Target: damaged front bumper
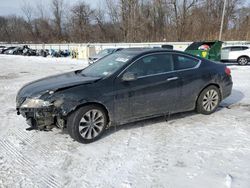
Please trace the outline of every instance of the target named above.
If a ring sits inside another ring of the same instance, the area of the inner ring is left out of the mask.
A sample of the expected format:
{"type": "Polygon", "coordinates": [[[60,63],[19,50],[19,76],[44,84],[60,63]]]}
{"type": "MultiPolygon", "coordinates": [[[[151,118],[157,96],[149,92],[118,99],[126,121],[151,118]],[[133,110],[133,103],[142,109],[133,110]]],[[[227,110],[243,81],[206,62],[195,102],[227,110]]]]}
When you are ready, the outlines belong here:
{"type": "Polygon", "coordinates": [[[54,126],[56,122],[56,117],[60,116],[59,115],[57,109],[53,106],[48,106],[50,107],[31,108],[17,108],[17,114],[22,116],[25,117],[27,122],[30,127],[28,130],[36,129],[41,130],[51,130],[54,126]]]}
{"type": "MultiPolygon", "coordinates": [[[[46,101],[38,98],[30,98],[28,99],[23,97],[23,98],[18,96],[16,102],[16,106],[17,114],[22,116],[26,118],[27,122],[31,127],[27,129],[30,130],[36,129],[41,130],[50,130],[54,127],[56,126],[58,128],[63,129],[67,126],[66,125],[68,114],[72,112],[79,104],[79,102],[69,98],[68,97],[65,101],[63,97],[56,97],[52,99],[46,101]]],[[[86,101],[81,101],[84,102],[86,101]]]]}

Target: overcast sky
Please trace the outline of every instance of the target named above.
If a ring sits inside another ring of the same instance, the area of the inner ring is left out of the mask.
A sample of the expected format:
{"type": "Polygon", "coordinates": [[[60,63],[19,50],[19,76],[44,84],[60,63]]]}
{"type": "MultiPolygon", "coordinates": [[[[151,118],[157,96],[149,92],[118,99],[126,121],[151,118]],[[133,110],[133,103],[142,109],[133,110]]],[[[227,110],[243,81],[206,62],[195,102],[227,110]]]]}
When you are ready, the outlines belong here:
{"type": "MultiPolygon", "coordinates": [[[[37,2],[42,2],[42,4],[50,6],[51,0],[0,0],[0,15],[3,16],[16,14],[14,15],[21,15],[23,14],[21,8],[22,7],[24,3],[28,3],[35,6],[37,2]]],[[[102,0],[85,0],[86,3],[90,5],[92,6],[90,7],[95,7],[99,6],[100,2],[104,1],[102,0]]],[[[81,0],[64,0],[65,2],[66,3],[70,5],[81,0]]]]}

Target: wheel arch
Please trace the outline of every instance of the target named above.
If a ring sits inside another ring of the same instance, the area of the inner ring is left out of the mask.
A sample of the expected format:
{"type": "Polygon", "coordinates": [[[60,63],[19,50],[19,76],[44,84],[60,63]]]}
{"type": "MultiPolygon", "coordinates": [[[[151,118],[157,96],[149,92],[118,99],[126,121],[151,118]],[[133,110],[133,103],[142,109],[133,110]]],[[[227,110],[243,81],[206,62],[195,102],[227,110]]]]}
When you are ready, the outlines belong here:
{"type": "Polygon", "coordinates": [[[222,97],[222,91],[220,85],[216,83],[209,83],[211,84],[207,84],[204,88],[203,86],[203,90],[202,88],[196,97],[195,108],[197,105],[198,99],[202,92],[207,88],[211,86],[214,86],[218,88],[220,92],[220,94],[219,92],[221,99],[222,97]]]}
{"type": "Polygon", "coordinates": [[[107,116],[108,122],[110,122],[110,112],[107,107],[103,104],[99,102],[86,102],[78,105],[67,114],[67,116],[68,116],[79,109],[80,108],[86,106],[94,105],[95,106],[102,108],[105,112],[107,116]]]}
{"type": "Polygon", "coordinates": [[[248,59],[249,62],[250,58],[248,55],[241,55],[237,58],[237,62],[238,62],[240,58],[245,57],[248,59]]]}

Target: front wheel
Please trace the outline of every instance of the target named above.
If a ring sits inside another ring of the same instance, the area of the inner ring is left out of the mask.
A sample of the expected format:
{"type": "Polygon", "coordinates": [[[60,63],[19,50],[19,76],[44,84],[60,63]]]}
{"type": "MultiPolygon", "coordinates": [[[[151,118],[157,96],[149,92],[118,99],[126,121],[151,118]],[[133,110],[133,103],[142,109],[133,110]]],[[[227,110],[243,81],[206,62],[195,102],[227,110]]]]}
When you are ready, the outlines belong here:
{"type": "Polygon", "coordinates": [[[237,60],[239,65],[247,65],[248,63],[248,57],[247,57],[243,56],[245,57],[241,57],[237,60]]]}
{"type": "Polygon", "coordinates": [[[107,126],[108,122],[108,120],[106,112],[101,108],[97,106],[91,105],[87,106],[85,106],[80,108],[69,116],[67,121],[67,125],[68,131],[71,137],[77,141],[83,143],[90,143],[95,141],[101,137],[105,130],[107,126]]]}
{"type": "Polygon", "coordinates": [[[221,100],[221,97],[219,89],[215,86],[210,86],[208,87],[202,91],[198,98],[196,106],[197,112],[203,114],[207,115],[211,114],[216,111],[216,110],[218,107],[221,100]]]}

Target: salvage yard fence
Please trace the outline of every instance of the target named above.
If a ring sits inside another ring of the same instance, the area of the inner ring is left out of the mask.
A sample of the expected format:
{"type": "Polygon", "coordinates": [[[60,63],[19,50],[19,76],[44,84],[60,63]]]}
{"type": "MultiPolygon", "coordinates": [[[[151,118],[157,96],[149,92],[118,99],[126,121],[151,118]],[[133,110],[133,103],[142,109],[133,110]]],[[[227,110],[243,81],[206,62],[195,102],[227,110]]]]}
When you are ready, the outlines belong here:
{"type": "MultiPolygon", "coordinates": [[[[192,42],[149,42],[147,43],[71,43],[49,44],[24,44],[14,43],[8,44],[4,43],[0,43],[0,45],[9,46],[15,46],[28,45],[28,47],[34,49],[39,50],[43,49],[54,50],[66,50],[77,53],[77,58],[82,59],[86,59],[90,56],[95,54],[104,49],[109,48],[128,48],[132,47],[136,48],[147,47],[160,47],[163,45],[173,45],[175,51],[176,50],[184,51],[192,42]]],[[[240,45],[250,45],[250,41],[224,41],[223,46],[240,45]]]]}

